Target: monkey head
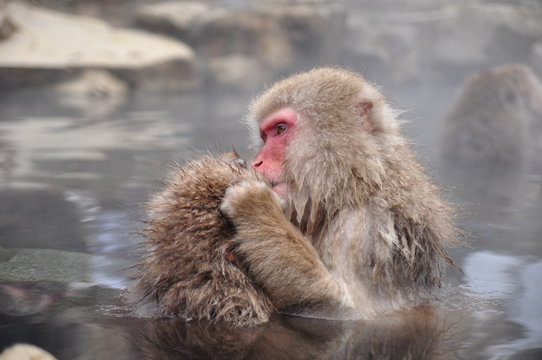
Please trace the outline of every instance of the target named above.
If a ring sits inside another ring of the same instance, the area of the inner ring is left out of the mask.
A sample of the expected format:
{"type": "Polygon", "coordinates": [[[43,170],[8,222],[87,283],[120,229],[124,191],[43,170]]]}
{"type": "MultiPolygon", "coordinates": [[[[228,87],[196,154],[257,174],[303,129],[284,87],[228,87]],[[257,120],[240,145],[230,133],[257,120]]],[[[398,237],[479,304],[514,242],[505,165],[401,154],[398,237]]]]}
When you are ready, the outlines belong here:
{"type": "Polygon", "coordinates": [[[293,76],[275,84],[251,104],[249,121],[254,125],[254,135],[260,138],[259,151],[252,164],[256,171],[266,176],[277,193],[284,198],[304,190],[313,201],[325,203],[327,208],[359,203],[359,198],[367,195],[367,186],[378,186],[383,182],[384,163],[388,147],[403,142],[395,115],[380,92],[360,75],[343,69],[335,68],[320,68],[293,76]],[[345,193],[344,188],[353,190],[345,193]]]}

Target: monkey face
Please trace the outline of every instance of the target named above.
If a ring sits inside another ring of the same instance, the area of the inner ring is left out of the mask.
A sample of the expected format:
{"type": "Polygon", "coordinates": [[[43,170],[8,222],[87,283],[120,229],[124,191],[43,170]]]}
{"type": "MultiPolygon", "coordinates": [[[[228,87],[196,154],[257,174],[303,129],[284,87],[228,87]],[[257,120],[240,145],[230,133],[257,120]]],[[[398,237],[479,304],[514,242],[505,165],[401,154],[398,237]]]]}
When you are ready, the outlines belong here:
{"type": "Polygon", "coordinates": [[[261,123],[259,128],[261,140],[263,141],[263,146],[254,160],[252,165],[255,170],[265,176],[271,184],[272,188],[279,196],[284,197],[288,190],[284,177],[284,172],[283,168],[288,144],[294,139],[297,127],[298,117],[296,112],[288,107],[277,111],[266,117],[261,123]]]}

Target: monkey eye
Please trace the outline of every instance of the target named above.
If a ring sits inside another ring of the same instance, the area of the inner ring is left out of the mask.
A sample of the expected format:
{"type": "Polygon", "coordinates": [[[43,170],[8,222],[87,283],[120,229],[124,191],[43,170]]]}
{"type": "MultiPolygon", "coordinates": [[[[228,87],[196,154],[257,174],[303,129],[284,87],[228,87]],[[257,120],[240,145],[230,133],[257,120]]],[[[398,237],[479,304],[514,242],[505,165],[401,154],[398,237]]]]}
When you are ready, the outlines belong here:
{"type": "Polygon", "coordinates": [[[287,128],[287,126],[283,124],[278,124],[280,125],[277,125],[276,129],[276,133],[277,135],[281,135],[286,132],[287,128]]]}

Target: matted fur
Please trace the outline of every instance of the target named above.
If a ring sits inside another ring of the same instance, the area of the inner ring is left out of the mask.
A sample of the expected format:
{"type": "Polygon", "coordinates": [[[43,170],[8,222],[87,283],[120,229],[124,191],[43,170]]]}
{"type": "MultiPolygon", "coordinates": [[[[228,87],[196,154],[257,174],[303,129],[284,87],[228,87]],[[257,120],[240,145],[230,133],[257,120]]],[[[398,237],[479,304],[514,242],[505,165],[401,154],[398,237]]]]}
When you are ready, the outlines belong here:
{"type": "Polygon", "coordinates": [[[235,157],[229,153],[218,158],[206,156],[171,171],[162,190],[151,198],[147,206],[149,219],[143,233],[147,237],[145,261],[139,266],[139,280],[134,290],[134,299],[141,304],[147,304],[156,315],[177,315],[187,318],[229,322],[238,325],[253,325],[266,322],[273,311],[273,307],[262,290],[256,287],[233,254],[235,229],[218,209],[228,185],[246,179],[256,179],[253,172],[237,166],[235,157]]]}
{"type": "Polygon", "coordinates": [[[275,84],[252,103],[249,118],[255,129],[267,117],[279,109],[291,108],[299,115],[295,138],[288,144],[282,181],[288,182],[289,191],[286,196],[287,216],[299,229],[293,229],[274,211],[259,205],[259,198],[269,198],[265,190],[244,185],[244,191],[233,191],[225,199],[227,212],[239,229],[240,251],[245,257],[277,307],[303,313],[303,304],[318,309],[308,314],[337,316],[340,312],[356,317],[372,317],[375,313],[423,302],[442,283],[443,261],[452,262],[444,248],[448,244],[458,243],[453,210],[441,197],[438,189],[429,179],[411,151],[408,143],[401,133],[398,118],[379,91],[359,74],[337,68],[321,68],[293,76],[275,84]],[[252,240],[255,233],[261,234],[258,242],[252,240]],[[272,228],[262,223],[276,224],[272,228]],[[290,253],[300,251],[296,257],[290,253]]]}

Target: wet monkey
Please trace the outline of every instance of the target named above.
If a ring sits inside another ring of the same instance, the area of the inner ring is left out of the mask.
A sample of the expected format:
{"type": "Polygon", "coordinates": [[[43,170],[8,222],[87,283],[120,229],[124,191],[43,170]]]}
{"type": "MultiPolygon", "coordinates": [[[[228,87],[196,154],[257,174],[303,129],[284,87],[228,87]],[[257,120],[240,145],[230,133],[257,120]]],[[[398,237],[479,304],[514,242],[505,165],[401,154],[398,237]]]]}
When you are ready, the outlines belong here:
{"type": "Polygon", "coordinates": [[[189,162],[185,166],[173,168],[160,191],[152,196],[147,205],[148,220],[142,232],[146,239],[144,261],[138,266],[137,283],[130,293],[130,301],[138,305],[140,312],[147,315],[177,315],[183,318],[224,322],[245,326],[259,324],[267,321],[274,310],[272,305],[262,289],[255,287],[237,256],[233,253],[235,230],[231,222],[220,212],[219,207],[227,187],[239,181],[256,178],[254,172],[246,169],[246,165],[234,152],[217,157],[208,155],[189,162]]]}
{"type": "Polygon", "coordinates": [[[248,325],[263,323],[276,311],[318,317],[341,319],[370,319],[381,313],[422,303],[441,283],[443,262],[452,262],[443,247],[448,243],[455,243],[457,232],[452,221],[454,211],[440,198],[438,188],[432,184],[410,150],[408,142],[401,134],[396,116],[380,92],[358,74],[337,68],[322,68],[293,76],[275,84],[252,103],[249,118],[253,126],[258,154],[252,162],[252,169],[245,169],[235,156],[203,157],[173,171],[161,191],[148,204],[149,221],[144,231],[147,251],[134,293],[139,295],[136,301],[148,305],[154,313],[248,325]]]}
{"type": "Polygon", "coordinates": [[[279,81],[252,102],[249,119],[254,131],[255,144],[259,151],[252,164],[254,170],[266,178],[267,182],[249,179],[232,184],[226,191],[221,208],[236,227],[235,250],[257,287],[262,288],[277,310],[302,315],[336,318],[373,318],[379,313],[418,304],[425,301],[435,288],[441,285],[444,262],[453,263],[444,248],[447,244],[456,243],[457,231],[453,223],[453,209],[439,196],[439,190],[430,180],[410,149],[408,142],[401,133],[396,115],[380,92],[359,74],[338,68],[320,68],[279,81]]]}

